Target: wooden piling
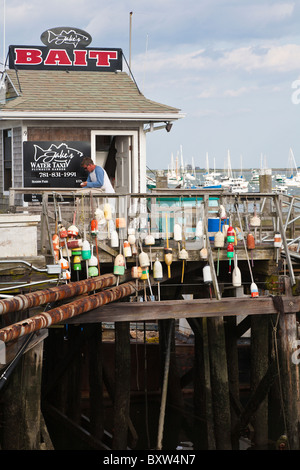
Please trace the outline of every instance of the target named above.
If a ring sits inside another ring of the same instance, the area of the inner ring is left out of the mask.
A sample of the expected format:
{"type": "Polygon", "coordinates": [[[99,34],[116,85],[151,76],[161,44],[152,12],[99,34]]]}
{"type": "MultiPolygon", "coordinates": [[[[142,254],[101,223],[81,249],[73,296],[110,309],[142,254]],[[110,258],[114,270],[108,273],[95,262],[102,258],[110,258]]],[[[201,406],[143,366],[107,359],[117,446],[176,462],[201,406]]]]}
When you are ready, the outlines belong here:
{"type": "MultiPolygon", "coordinates": [[[[269,341],[268,328],[269,320],[267,316],[263,315],[251,317],[251,389],[254,391],[268,370],[269,360],[269,341]]],[[[255,413],[253,418],[254,422],[254,444],[257,448],[266,449],[268,444],[268,396],[266,396],[255,413]]]]}
{"type": "Polygon", "coordinates": [[[211,382],[214,421],[214,425],[216,444],[216,450],[232,450],[231,439],[231,420],[230,407],[226,353],[224,326],[222,317],[207,318],[209,349],[210,371],[211,382]]]}
{"type": "Polygon", "coordinates": [[[112,448],[115,450],[126,450],[127,446],[130,399],[130,372],[131,368],[130,353],[130,337],[129,322],[115,322],[115,384],[114,407],[114,418],[113,416],[114,428],[112,448]]]}
{"type": "Polygon", "coordinates": [[[41,450],[41,429],[45,430],[41,414],[41,379],[43,356],[43,343],[41,342],[25,353],[22,357],[16,368],[13,372],[7,385],[4,390],[1,398],[2,406],[1,412],[2,416],[1,450],[41,450]]]}

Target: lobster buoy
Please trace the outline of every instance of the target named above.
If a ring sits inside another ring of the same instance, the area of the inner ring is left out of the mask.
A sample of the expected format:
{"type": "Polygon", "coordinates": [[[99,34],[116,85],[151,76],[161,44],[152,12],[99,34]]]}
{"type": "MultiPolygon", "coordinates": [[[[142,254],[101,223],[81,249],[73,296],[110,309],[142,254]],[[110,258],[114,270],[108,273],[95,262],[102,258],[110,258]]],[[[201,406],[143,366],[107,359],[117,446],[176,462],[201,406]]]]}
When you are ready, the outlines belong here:
{"type": "Polygon", "coordinates": [[[52,237],[52,241],[53,249],[55,250],[59,250],[59,238],[57,234],[54,234],[52,237]]]}
{"type": "Polygon", "coordinates": [[[119,245],[119,238],[118,234],[116,230],[113,230],[111,233],[110,244],[111,242],[111,247],[118,247],[119,245]]]}
{"type": "Polygon", "coordinates": [[[130,257],[132,256],[132,252],[131,247],[128,241],[126,239],[123,243],[123,252],[126,259],[126,257],[130,257]]]}
{"type": "Polygon", "coordinates": [[[129,228],[128,231],[128,241],[130,245],[134,245],[136,241],[135,230],[134,228],[129,228]]]}
{"type": "Polygon", "coordinates": [[[162,263],[159,261],[158,256],[157,257],[154,263],[153,268],[153,276],[154,280],[158,282],[162,280],[163,278],[163,270],[162,263]]]}
{"type": "Polygon", "coordinates": [[[91,250],[90,243],[86,240],[85,239],[82,245],[82,250],[81,255],[83,260],[87,260],[90,259],[91,255],[91,250]]]}
{"type": "Polygon", "coordinates": [[[77,227],[73,224],[74,225],[69,226],[67,230],[67,233],[68,237],[77,237],[79,232],[77,227]]]}
{"type": "Polygon", "coordinates": [[[234,243],[235,241],[235,232],[233,227],[231,226],[229,226],[227,230],[227,242],[230,243],[234,243]]]}
{"type": "Polygon", "coordinates": [[[124,218],[116,218],[116,228],[126,228],[126,219],[124,218]]]}
{"type": "Polygon", "coordinates": [[[143,267],[142,270],[142,274],[140,279],[144,281],[149,279],[149,268],[147,267],[143,267]]]}
{"type": "Polygon", "coordinates": [[[132,278],[136,279],[140,279],[142,275],[142,268],[139,266],[133,266],[131,269],[131,274],[132,278]]]}
{"type": "Polygon", "coordinates": [[[91,234],[92,236],[96,236],[98,233],[98,221],[97,219],[93,219],[91,222],[90,231],[91,229],[91,234]]]}
{"type": "Polygon", "coordinates": [[[253,282],[252,281],[250,289],[251,293],[251,297],[257,297],[259,296],[258,289],[257,285],[253,282]]]}
{"type": "Polygon", "coordinates": [[[79,255],[75,255],[77,256],[74,256],[73,261],[73,269],[76,271],[81,271],[82,268],[81,263],[81,257],[79,255]]]}
{"type": "Polygon", "coordinates": [[[231,273],[231,260],[233,259],[234,255],[234,247],[232,243],[229,243],[227,249],[227,257],[229,260],[229,273],[231,273]]]}
{"type": "Polygon", "coordinates": [[[237,261],[237,254],[235,254],[234,259],[234,268],[232,274],[232,283],[234,287],[238,287],[241,286],[241,272],[238,266],[237,261]]]}
{"type": "Polygon", "coordinates": [[[182,228],[180,224],[176,223],[174,226],[174,240],[177,241],[181,241],[182,239],[182,228]]]}
{"type": "Polygon", "coordinates": [[[227,219],[226,218],[226,213],[225,209],[223,205],[220,205],[219,210],[219,215],[221,220],[227,219]]]}
{"type": "Polygon", "coordinates": [[[141,252],[139,255],[139,263],[142,268],[151,266],[150,265],[150,262],[148,254],[142,251],[141,252]]]}
{"type": "Polygon", "coordinates": [[[206,265],[203,269],[203,280],[205,284],[210,284],[212,283],[212,279],[211,270],[209,265],[206,265]]]}
{"type": "Polygon", "coordinates": [[[70,250],[81,247],[82,245],[82,240],[80,239],[72,239],[67,241],[67,248],[72,249],[70,250]]]}
{"type": "Polygon", "coordinates": [[[104,203],[104,216],[106,220],[111,220],[112,216],[112,213],[110,204],[106,203],[105,205],[104,203]]]}
{"type": "Polygon", "coordinates": [[[215,234],[214,239],[214,247],[216,248],[220,248],[224,247],[224,234],[220,231],[219,231],[215,234]]]}
{"type": "Polygon", "coordinates": [[[113,269],[114,274],[119,275],[124,275],[125,271],[125,262],[124,257],[123,255],[119,253],[116,257],[115,259],[114,266],[114,271],[113,269]]]}
{"type": "Polygon", "coordinates": [[[67,238],[68,234],[68,233],[65,227],[64,226],[60,226],[59,231],[59,236],[62,240],[63,239],[67,238]]]}
{"type": "Polygon", "coordinates": [[[281,236],[280,233],[275,233],[274,236],[274,247],[277,248],[281,248],[282,242],[281,236]]]}
{"type": "Polygon", "coordinates": [[[250,219],[250,225],[253,227],[259,227],[261,223],[260,219],[257,215],[256,210],[256,204],[254,204],[254,214],[250,219]]]}
{"type": "Polygon", "coordinates": [[[68,260],[66,260],[61,254],[61,258],[59,259],[59,263],[61,267],[62,270],[65,270],[69,268],[69,264],[68,260]]]}
{"type": "Polygon", "coordinates": [[[247,236],[247,248],[252,250],[253,249],[255,248],[255,239],[253,235],[254,234],[249,233],[247,236]]]}
{"type": "Polygon", "coordinates": [[[251,249],[251,260],[252,268],[254,264],[253,259],[253,250],[255,247],[255,239],[253,235],[254,234],[249,233],[247,236],[247,247],[250,251],[251,249]]]}
{"type": "Polygon", "coordinates": [[[71,278],[71,274],[69,270],[66,270],[62,272],[62,279],[65,280],[70,280],[71,278]]]}
{"type": "Polygon", "coordinates": [[[168,278],[172,277],[171,276],[170,269],[170,267],[172,263],[172,249],[170,248],[165,248],[164,251],[165,252],[164,257],[165,262],[168,268],[168,278]]]}
{"type": "Polygon", "coordinates": [[[202,260],[206,260],[208,255],[208,253],[206,243],[206,235],[203,235],[203,247],[200,251],[200,257],[202,260]]]}
{"type": "Polygon", "coordinates": [[[203,235],[203,222],[201,218],[197,223],[195,233],[196,238],[201,238],[203,235]]]}

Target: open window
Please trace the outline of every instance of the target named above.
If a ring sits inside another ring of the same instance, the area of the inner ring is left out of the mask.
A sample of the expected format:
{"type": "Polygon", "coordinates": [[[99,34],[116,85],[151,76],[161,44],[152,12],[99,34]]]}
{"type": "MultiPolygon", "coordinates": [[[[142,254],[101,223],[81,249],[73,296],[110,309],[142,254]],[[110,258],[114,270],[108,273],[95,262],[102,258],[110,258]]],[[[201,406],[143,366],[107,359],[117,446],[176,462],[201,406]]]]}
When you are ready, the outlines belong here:
{"type": "Polygon", "coordinates": [[[138,191],[139,183],[138,144],[137,135],[137,131],[92,131],[91,136],[91,156],[95,164],[102,166],[106,171],[109,177],[112,182],[116,192],[129,193],[138,191]]]}

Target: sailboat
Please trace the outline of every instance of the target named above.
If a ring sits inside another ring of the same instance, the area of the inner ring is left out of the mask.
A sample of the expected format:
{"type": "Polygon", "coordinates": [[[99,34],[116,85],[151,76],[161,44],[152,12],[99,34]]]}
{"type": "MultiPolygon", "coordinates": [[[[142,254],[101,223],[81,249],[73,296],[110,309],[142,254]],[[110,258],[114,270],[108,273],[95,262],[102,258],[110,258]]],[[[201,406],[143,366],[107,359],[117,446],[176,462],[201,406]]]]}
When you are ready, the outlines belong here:
{"type": "Polygon", "coordinates": [[[300,174],[298,170],[293,152],[291,148],[290,147],[289,156],[289,163],[291,170],[291,176],[287,177],[286,176],[285,184],[288,186],[295,186],[300,187],[300,174]],[[294,176],[294,170],[295,169],[296,170],[296,174],[294,176]],[[292,165],[294,165],[294,168],[294,169],[293,168],[292,165]]]}
{"type": "Polygon", "coordinates": [[[234,192],[247,192],[248,190],[248,181],[246,181],[242,175],[239,177],[234,177],[232,171],[231,163],[231,159],[229,150],[228,149],[227,156],[227,176],[226,174],[221,177],[221,183],[222,187],[227,188],[231,191],[234,192]]]}
{"type": "Polygon", "coordinates": [[[182,179],[178,172],[178,155],[176,158],[176,170],[174,165],[174,161],[173,152],[171,155],[171,167],[168,166],[168,170],[167,174],[168,180],[168,186],[174,187],[175,186],[181,185],[183,180],[182,179]]]}
{"type": "Polygon", "coordinates": [[[209,162],[208,153],[206,153],[206,173],[203,174],[204,179],[204,183],[203,187],[211,189],[219,189],[222,187],[220,182],[218,178],[220,175],[220,173],[216,172],[215,167],[215,158],[214,161],[214,171],[210,172],[209,162]]]}

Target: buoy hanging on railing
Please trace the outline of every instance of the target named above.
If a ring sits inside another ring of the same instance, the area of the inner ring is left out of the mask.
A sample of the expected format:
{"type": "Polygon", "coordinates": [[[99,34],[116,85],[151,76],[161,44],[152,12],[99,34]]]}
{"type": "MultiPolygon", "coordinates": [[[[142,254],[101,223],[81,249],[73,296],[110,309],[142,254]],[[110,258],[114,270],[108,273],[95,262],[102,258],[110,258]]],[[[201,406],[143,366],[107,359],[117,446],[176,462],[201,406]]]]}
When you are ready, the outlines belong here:
{"type": "Polygon", "coordinates": [[[182,226],[180,224],[176,223],[174,225],[174,240],[178,242],[182,240],[182,226]]]}
{"type": "Polygon", "coordinates": [[[203,269],[203,280],[205,284],[213,283],[212,282],[212,278],[210,266],[207,264],[203,269]]]}
{"type": "Polygon", "coordinates": [[[275,233],[274,236],[274,244],[276,255],[276,262],[278,265],[279,254],[282,244],[281,234],[279,233],[275,233]]]}
{"type": "Polygon", "coordinates": [[[221,220],[227,219],[226,218],[226,211],[223,205],[220,205],[219,210],[219,215],[221,220]]]}
{"type": "Polygon", "coordinates": [[[140,279],[142,275],[142,270],[141,266],[133,266],[131,269],[131,275],[133,279],[140,279]]]}
{"type": "Polygon", "coordinates": [[[165,217],[166,225],[166,246],[164,255],[164,259],[167,266],[168,274],[168,278],[172,277],[171,276],[171,272],[170,267],[172,263],[172,250],[169,246],[168,226],[168,219],[167,212],[165,217]]]}
{"type": "Polygon", "coordinates": [[[255,203],[254,205],[254,214],[250,219],[250,225],[253,227],[259,227],[261,225],[261,221],[259,217],[257,216],[256,205],[255,203]]]}
{"type": "Polygon", "coordinates": [[[254,266],[253,255],[253,251],[255,248],[255,239],[252,233],[249,233],[247,236],[247,247],[251,252],[251,261],[252,267],[254,266]]]}
{"type": "Polygon", "coordinates": [[[218,249],[217,264],[217,277],[219,274],[219,260],[220,248],[223,248],[225,243],[224,236],[224,235],[220,229],[215,235],[214,240],[214,247],[218,249]]]}
{"type": "Polygon", "coordinates": [[[128,241],[129,240],[125,240],[123,243],[123,253],[125,258],[130,257],[132,256],[132,252],[131,247],[128,241]]]}
{"type": "Polygon", "coordinates": [[[104,206],[104,210],[103,208],[104,214],[104,216],[107,221],[112,219],[112,214],[111,205],[109,203],[105,203],[104,206]]]}
{"type": "Polygon", "coordinates": [[[144,241],[145,245],[150,247],[150,258],[151,270],[152,268],[152,256],[151,245],[152,247],[155,243],[155,240],[153,235],[150,232],[150,225],[148,225],[148,233],[145,238],[144,241]]]}
{"type": "Polygon", "coordinates": [[[52,245],[54,250],[59,250],[59,238],[57,234],[54,234],[52,237],[52,245]]]}
{"type": "Polygon", "coordinates": [[[231,226],[229,226],[227,230],[227,243],[235,243],[235,232],[233,227],[231,226]]]}
{"type": "Polygon", "coordinates": [[[168,274],[168,278],[172,277],[171,276],[171,272],[170,267],[172,263],[173,259],[172,250],[171,248],[165,248],[164,251],[164,259],[165,263],[167,266],[168,274]]]}
{"type": "Polygon", "coordinates": [[[134,228],[128,228],[128,241],[130,245],[134,245],[136,241],[135,230],[134,228]]]}
{"type": "Polygon", "coordinates": [[[197,223],[195,231],[195,234],[196,238],[201,238],[203,235],[203,222],[201,218],[197,223]]]}
{"type": "Polygon", "coordinates": [[[241,272],[238,266],[237,258],[237,254],[235,252],[234,259],[234,268],[232,274],[232,283],[234,287],[238,287],[241,286],[241,272]]]}
{"type": "Polygon", "coordinates": [[[212,278],[211,269],[209,265],[207,264],[203,269],[203,279],[204,283],[208,285],[209,286],[209,290],[210,298],[212,298],[211,287],[212,282],[212,278]]]}
{"type": "Polygon", "coordinates": [[[125,263],[124,256],[120,253],[116,256],[114,264],[114,271],[113,269],[114,274],[119,275],[124,275],[125,271],[125,263]]]}
{"type": "Polygon", "coordinates": [[[207,260],[208,253],[207,250],[206,239],[206,235],[203,235],[203,247],[200,251],[200,258],[203,260],[207,260]]]}
{"type": "Polygon", "coordinates": [[[142,268],[151,266],[150,265],[150,262],[148,254],[143,251],[141,251],[139,255],[139,263],[142,268]]]}
{"type": "Polygon", "coordinates": [[[156,259],[153,266],[153,279],[157,282],[158,286],[158,299],[160,302],[160,282],[163,278],[163,269],[162,264],[159,260],[158,257],[158,253],[156,256],[156,259]]]}
{"type": "Polygon", "coordinates": [[[84,240],[82,246],[82,250],[81,255],[83,260],[87,260],[90,259],[91,255],[91,251],[90,242],[89,244],[88,240],[84,240]]]}
{"type": "Polygon", "coordinates": [[[60,256],[59,263],[60,265],[62,270],[69,269],[69,264],[68,260],[66,260],[63,256],[61,252],[61,258],[60,256]]]}
{"type": "Polygon", "coordinates": [[[188,254],[187,250],[183,247],[180,251],[178,255],[178,259],[182,260],[182,270],[181,283],[183,283],[184,276],[185,264],[185,263],[188,259],[188,254]]]}
{"type": "Polygon", "coordinates": [[[233,259],[234,255],[234,247],[233,243],[229,243],[227,247],[227,257],[229,260],[229,273],[231,273],[231,260],[233,259]]]}
{"type": "Polygon", "coordinates": [[[89,260],[88,261],[88,273],[89,277],[93,277],[98,276],[99,273],[98,268],[98,261],[96,257],[93,253],[93,245],[92,247],[91,256],[89,260]]]}
{"type": "Polygon", "coordinates": [[[119,238],[118,234],[116,230],[114,230],[111,232],[110,243],[112,248],[120,247],[119,246],[119,238]]]}
{"type": "Polygon", "coordinates": [[[253,282],[252,281],[250,288],[251,293],[251,297],[257,297],[259,296],[258,289],[257,285],[253,282]]]}

